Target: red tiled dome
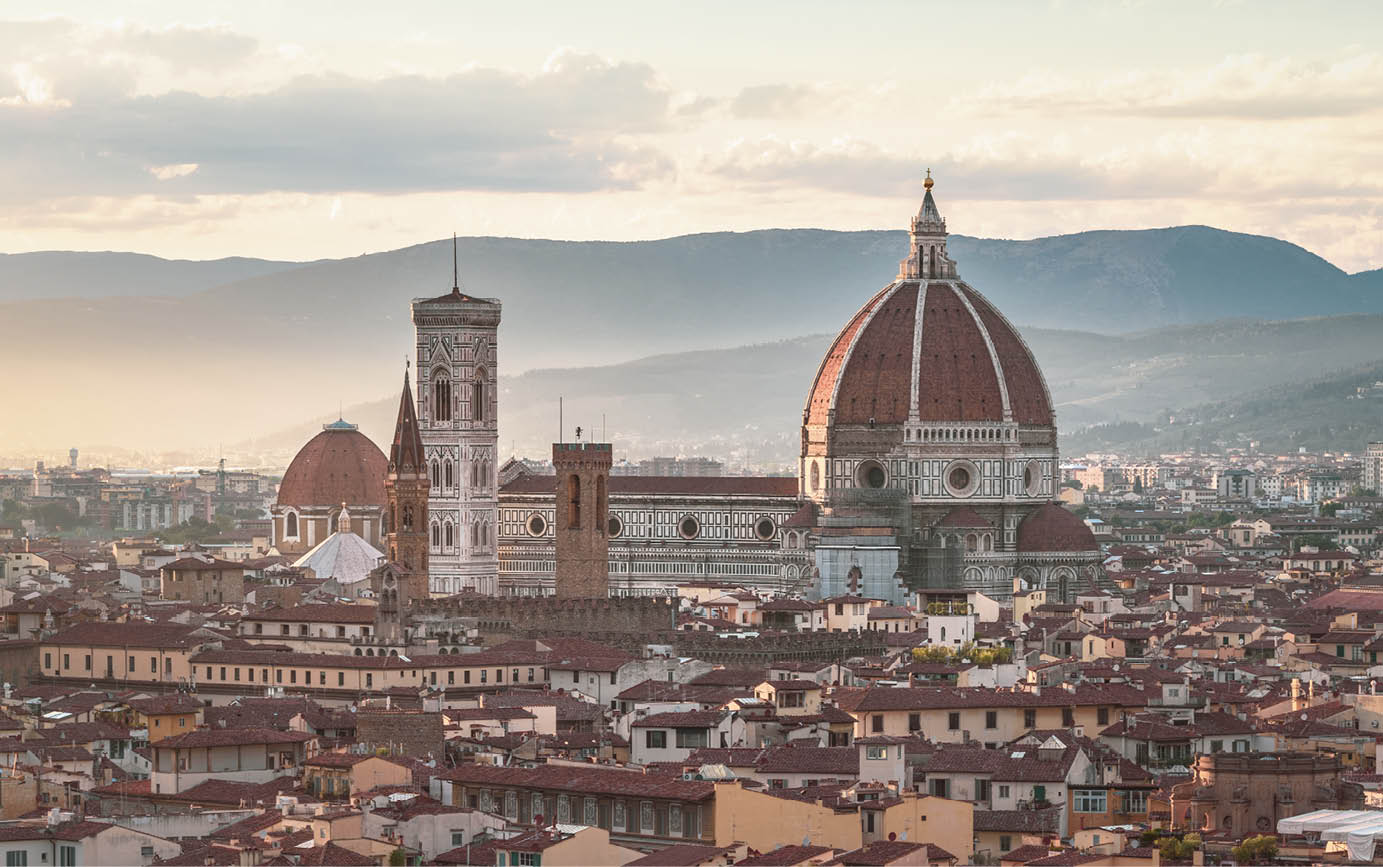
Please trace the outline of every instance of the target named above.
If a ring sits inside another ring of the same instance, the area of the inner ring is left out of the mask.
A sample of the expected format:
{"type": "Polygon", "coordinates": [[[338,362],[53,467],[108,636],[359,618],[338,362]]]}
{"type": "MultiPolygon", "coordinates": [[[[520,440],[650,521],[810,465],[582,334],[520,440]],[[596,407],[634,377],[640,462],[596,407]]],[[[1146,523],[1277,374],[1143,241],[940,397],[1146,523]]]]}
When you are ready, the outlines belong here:
{"type": "Polygon", "coordinates": [[[839,334],[823,361],[807,402],[807,424],[826,424],[833,408],[835,424],[900,424],[906,422],[915,403],[919,420],[942,422],[1000,422],[1010,419],[1021,424],[1052,425],[1053,415],[1046,385],[1036,362],[1012,325],[979,293],[961,280],[901,279],[871,298],[839,334]]]}
{"type": "Polygon", "coordinates": [[[373,505],[384,506],[387,502],[385,480],[388,470],[388,459],[375,443],[352,427],[331,425],[311,439],[297,454],[286,471],[278,492],[278,504],[286,506],[334,506],[342,503],[359,506],[373,505]]]}
{"type": "Polygon", "coordinates": [[[1034,510],[1019,524],[1017,534],[1017,550],[1021,553],[1054,553],[1099,551],[1099,545],[1089,527],[1073,513],[1056,503],[1046,503],[1034,510]]]}

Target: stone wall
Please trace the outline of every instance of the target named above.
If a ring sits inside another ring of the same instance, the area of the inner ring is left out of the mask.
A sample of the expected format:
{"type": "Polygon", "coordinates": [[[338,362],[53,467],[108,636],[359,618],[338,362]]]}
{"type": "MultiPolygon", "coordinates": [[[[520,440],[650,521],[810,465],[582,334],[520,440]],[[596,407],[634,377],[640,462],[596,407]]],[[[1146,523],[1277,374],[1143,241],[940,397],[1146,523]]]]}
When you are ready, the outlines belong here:
{"type": "Polygon", "coordinates": [[[414,604],[414,616],[421,620],[473,619],[483,641],[488,644],[525,636],[575,636],[598,640],[595,635],[647,636],[669,632],[675,628],[678,601],[670,597],[621,597],[578,599],[558,599],[554,597],[507,597],[462,596],[443,599],[423,600],[414,604]]]}
{"type": "Polygon", "coordinates": [[[390,755],[404,755],[426,761],[430,757],[442,759],[444,752],[442,713],[413,710],[389,710],[360,708],[356,713],[357,741],[371,750],[386,749],[390,755]]]}
{"type": "Polygon", "coordinates": [[[673,642],[678,654],[713,663],[735,666],[769,665],[781,661],[805,661],[842,662],[852,657],[877,656],[885,653],[885,633],[866,631],[844,633],[822,632],[765,635],[748,638],[719,638],[712,634],[695,632],[678,632],[673,642]]]}

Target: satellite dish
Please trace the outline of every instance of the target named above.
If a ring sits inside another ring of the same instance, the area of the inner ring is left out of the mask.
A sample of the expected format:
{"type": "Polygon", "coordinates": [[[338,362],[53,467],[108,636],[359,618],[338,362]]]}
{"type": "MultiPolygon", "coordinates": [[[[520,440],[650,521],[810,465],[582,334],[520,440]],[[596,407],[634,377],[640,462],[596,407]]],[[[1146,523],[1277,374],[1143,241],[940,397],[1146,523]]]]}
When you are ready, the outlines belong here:
{"type": "Polygon", "coordinates": [[[1303,712],[1300,716],[1301,721],[1307,721],[1309,717],[1307,713],[1303,712]]]}

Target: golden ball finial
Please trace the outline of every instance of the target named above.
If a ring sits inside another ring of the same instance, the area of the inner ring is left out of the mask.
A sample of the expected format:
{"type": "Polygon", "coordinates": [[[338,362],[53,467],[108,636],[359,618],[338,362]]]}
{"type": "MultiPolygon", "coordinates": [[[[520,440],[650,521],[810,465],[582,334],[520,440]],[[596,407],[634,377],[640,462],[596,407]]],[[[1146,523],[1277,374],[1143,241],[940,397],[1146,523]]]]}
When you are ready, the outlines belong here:
{"type": "Polygon", "coordinates": [[[926,178],[924,181],[924,188],[929,191],[931,190],[934,184],[930,174],[930,167],[926,171],[926,178]]]}

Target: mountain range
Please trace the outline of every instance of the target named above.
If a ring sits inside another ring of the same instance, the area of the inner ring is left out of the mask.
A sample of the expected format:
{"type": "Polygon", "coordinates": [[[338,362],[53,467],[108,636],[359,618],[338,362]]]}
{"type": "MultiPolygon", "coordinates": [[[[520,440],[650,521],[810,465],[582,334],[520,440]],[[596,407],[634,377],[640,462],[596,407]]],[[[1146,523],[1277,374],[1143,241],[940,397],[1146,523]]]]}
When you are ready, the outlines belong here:
{"type": "Polygon", "coordinates": [[[1227,399],[1188,407],[1152,422],[1127,421],[1090,426],[1063,438],[1063,445],[1076,455],[1090,451],[1114,451],[1133,454],[1153,454],[1191,450],[1214,451],[1229,446],[1243,447],[1256,443],[1259,451],[1278,454],[1303,449],[1311,453],[1346,450],[1359,453],[1367,441],[1383,438],[1383,364],[1374,362],[1312,380],[1276,385],[1227,399]]]}
{"type": "MultiPolygon", "coordinates": [[[[184,263],[122,253],[31,253],[0,257],[0,365],[14,373],[6,390],[32,412],[0,429],[0,453],[68,445],[214,449],[217,443],[248,441],[395,392],[412,342],[407,302],[451,288],[451,239],[346,259],[299,263],[244,259],[184,263]]],[[[467,238],[458,241],[462,289],[505,303],[499,350],[505,376],[505,439],[546,442],[555,431],[554,388],[592,425],[601,409],[612,430],[648,429],[639,440],[685,451],[719,426],[761,426],[771,440],[792,429],[826,339],[851,313],[894,274],[907,242],[899,231],[766,230],[619,243],[467,238]],[[711,419],[703,403],[721,394],[746,415],[711,419]]],[[[1383,312],[1383,270],[1351,275],[1297,246],[1274,239],[1189,226],[1128,232],[1097,231],[1025,241],[950,238],[961,275],[992,299],[1032,342],[1058,401],[1063,427],[1150,417],[1163,410],[1218,399],[1262,374],[1298,379],[1361,363],[1381,332],[1376,317],[1344,317],[1288,326],[1264,321],[1383,312]],[[1279,342],[1302,333],[1313,335],[1301,346],[1279,342]]]]}
{"type": "MultiPolygon", "coordinates": [[[[1114,336],[1036,328],[1024,329],[1025,338],[1044,370],[1056,405],[1063,452],[1077,455],[1091,448],[1150,448],[1154,442],[1181,449],[1189,429],[1206,448],[1217,438],[1233,438],[1234,409],[1216,409],[1223,402],[1265,391],[1282,407],[1269,416],[1282,435],[1255,428],[1255,438],[1292,448],[1301,445],[1291,432],[1310,429],[1312,447],[1359,449],[1362,418],[1341,425],[1340,413],[1379,413],[1383,398],[1375,402],[1301,402],[1299,390],[1314,396],[1317,385],[1297,386],[1296,380],[1331,381],[1344,377],[1349,391],[1368,376],[1349,371],[1366,359],[1383,366],[1383,315],[1352,315],[1289,321],[1230,320],[1114,336]],[[1187,427],[1202,416],[1215,422],[1200,430],[1187,427]]],[[[767,466],[790,464],[797,451],[801,415],[808,388],[833,335],[820,334],[783,341],[717,350],[665,354],[608,366],[536,370],[500,379],[502,453],[541,456],[558,433],[558,399],[563,398],[567,435],[577,426],[617,442],[621,456],[636,459],[657,454],[693,453],[767,466]]],[[[389,441],[398,401],[392,396],[348,407],[345,414],[378,442],[389,441]]],[[[259,449],[288,457],[333,413],[271,433],[257,442],[259,449]]]]}

